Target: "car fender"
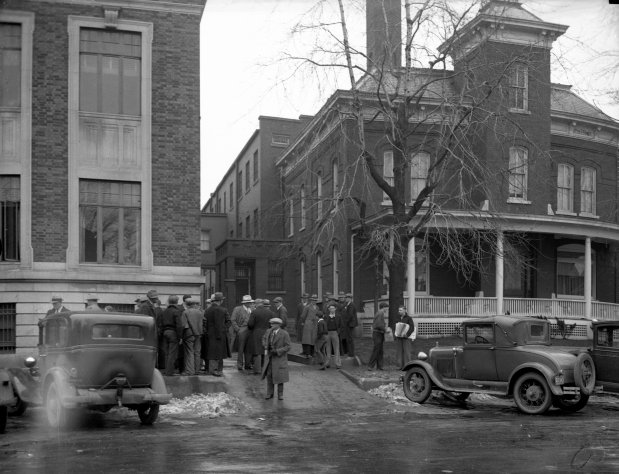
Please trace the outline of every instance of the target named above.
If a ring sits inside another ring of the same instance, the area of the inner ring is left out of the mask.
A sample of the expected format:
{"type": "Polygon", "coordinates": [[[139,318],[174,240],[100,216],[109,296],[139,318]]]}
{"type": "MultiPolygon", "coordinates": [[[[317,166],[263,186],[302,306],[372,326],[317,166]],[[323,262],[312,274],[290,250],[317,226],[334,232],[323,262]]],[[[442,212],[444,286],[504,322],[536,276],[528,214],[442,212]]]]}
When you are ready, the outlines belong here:
{"type": "Polygon", "coordinates": [[[31,369],[8,369],[15,392],[21,400],[30,404],[40,404],[41,402],[38,377],[33,376],[31,369]]]}
{"type": "Polygon", "coordinates": [[[167,394],[167,388],[163,377],[161,373],[158,369],[154,369],[151,384],[151,389],[157,394],[167,394]]]}
{"type": "Polygon", "coordinates": [[[553,379],[556,373],[554,372],[545,365],[540,363],[525,363],[515,367],[509,377],[509,383],[508,394],[512,393],[515,382],[521,374],[528,372],[537,372],[544,376],[548,384],[551,391],[554,395],[563,395],[563,391],[562,387],[555,384],[553,379]]]}
{"type": "Polygon", "coordinates": [[[0,406],[7,405],[13,405],[16,401],[10,374],[6,369],[0,369],[0,406]]]}
{"type": "Polygon", "coordinates": [[[421,360],[415,360],[406,364],[402,371],[407,372],[411,368],[416,367],[420,367],[424,369],[430,378],[433,384],[438,388],[443,390],[452,391],[456,389],[450,387],[445,384],[441,375],[433,368],[431,364],[421,360]]]}

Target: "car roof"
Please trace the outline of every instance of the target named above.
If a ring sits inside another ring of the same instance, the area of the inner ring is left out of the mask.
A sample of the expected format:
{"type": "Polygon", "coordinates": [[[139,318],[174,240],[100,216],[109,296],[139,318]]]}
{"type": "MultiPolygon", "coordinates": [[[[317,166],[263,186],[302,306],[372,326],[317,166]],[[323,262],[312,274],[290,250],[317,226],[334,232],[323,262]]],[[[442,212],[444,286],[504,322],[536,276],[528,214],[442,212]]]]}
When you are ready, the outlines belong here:
{"type": "Polygon", "coordinates": [[[497,315],[481,318],[466,319],[463,324],[472,323],[476,324],[479,323],[495,323],[504,326],[513,325],[525,321],[532,321],[537,322],[542,321],[546,321],[546,318],[541,318],[526,316],[497,315]]]}
{"type": "Polygon", "coordinates": [[[596,326],[610,325],[608,326],[615,325],[619,325],[619,320],[602,320],[600,321],[592,321],[592,326],[598,327],[596,326]]]}
{"type": "Polygon", "coordinates": [[[84,310],[82,311],[74,311],[57,313],[46,316],[43,320],[58,319],[89,321],[117,323],[123,320],[128,322],[131,321],[138,322],[153,321],[153,317],[147,315],[123,312],[115,312],[93,311],[84,310]]]}

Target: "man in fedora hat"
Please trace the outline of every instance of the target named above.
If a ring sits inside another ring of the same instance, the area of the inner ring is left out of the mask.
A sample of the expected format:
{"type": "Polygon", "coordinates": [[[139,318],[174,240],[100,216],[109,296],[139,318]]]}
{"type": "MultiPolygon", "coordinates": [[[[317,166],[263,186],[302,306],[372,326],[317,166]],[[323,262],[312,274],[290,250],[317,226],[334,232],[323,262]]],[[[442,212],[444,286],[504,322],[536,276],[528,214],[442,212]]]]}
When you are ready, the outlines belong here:
{"type": "Polygon", "coordinates": [[[103,312],[103,310],[99,307],[98,303],[99,299],[97,296],[92,295],[88,295],[86,299],[86,310],[91,311],[103,312]]]}
{"type": "Polygon", "coordinates": [[[307,293],[303,293],[301,297],[301,302],[297,306],[297,311],[295,323],[297,342],[301,342],[302,337],[302,333],[301,316],[305,307],[308,303],[309,297],[310,295],[307,293]]]}
{"type": "Polygon", "coordinates": [[[248,322],[251,314],[254,301],[250,295],[244,295],[240,304],[233,309],[231,317],[232,328],[235,339],[233,346],[237,345],[237,369],[240,371],[251,369],[251,365],[252,355],[248,343],[250,334],[248,326],[248,322]]]}
{"type": "Polygon", "coordinates": [[[266,399],[270,399],[274,397],[274,389],[276,384],[278,388],[278,399],[283,401],[284,383],[289,381],[288,361],[287,354],[291,346],[290,336],[285,329],[281,328],[282,322],[280,318],[275,317],[270,319],[271,328],[267,330],[263,338],[263,345],[265,349],[265,362],[261,377],[267,379],[267,390],[266,399]]]}
{"type": "Polygon", "coordinates": [[[205,311],[207,340],[208,344],[207,353],[207,358],[208,364],[207,369],[212,375],[219,376],[223,376],[223,359],[231,356],[227,333],[231,323],[228,311],[222,305],[225,298],[222,292],[215,292],[211,298],[211,306],[205,311]]]}
{"type": "Polygon", "coordinates": [[[136,313],[138,314],[142,314],[151,316],[156,319],[158,313],[157,309],[158,294],[156,290],[152,289],[147,292],[145,301],[141,302],[136,313]]]}
{"type": "Polygon", "coordinates": [[[52,308],[51,309],[47,311],[46,316],[53,314],[64,312],[68,312],[70,310],[63,306],[63,300],[61,297],[57,296],[53,296],[51,300],[52,304],[52,308]]]}
{"type": "Polygon", "coordinates": [[[352,293],[347,293],[342,295],[343,305],[340,311],[342,322],[342,330],[341,335],[342,343],[342,354],[346,353],[350,357],[355,357],[354,338],[354,331],[358,324],[357,313],[356,307],[352,301],[353,297],[352,293]]]}
{"type": "Polygon", "coordinates": [[[250,318],[248,322],[248,327],[251,332],[251,342],[250,344],[253,355],[252,365],[253,365],[253,374],[260,374],[264,365],[264,356],[263,337],[269,327],[269,320],[273,318],[274,316],[271,310],[264,305],[264,299],[256,299],[255,303],[255,307],[251,314],[250,318]]]}

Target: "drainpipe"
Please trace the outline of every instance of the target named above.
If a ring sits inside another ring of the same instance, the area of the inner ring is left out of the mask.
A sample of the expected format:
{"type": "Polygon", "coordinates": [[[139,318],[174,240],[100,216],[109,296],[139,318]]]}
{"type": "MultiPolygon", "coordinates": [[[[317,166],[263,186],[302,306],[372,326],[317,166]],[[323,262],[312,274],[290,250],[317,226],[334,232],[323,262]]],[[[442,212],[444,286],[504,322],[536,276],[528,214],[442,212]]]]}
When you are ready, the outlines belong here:
{"type": "Polygon", "coordinates": [[[355,238],[357,234],[356,233],[352,233],[350,237],[350,246],[349,244],[350,252],[350,270],[349,268],[350,274],[350,291],[353,295],[355,294],[354,283],[354,238],[355,238]]]}
{"type": "Polygon", "coordinates": [[[407,310],[409,315],[413,315],[415,312],[415,276],[416,278],[415,269],[415,239],[414,237],[410,239],[408,244],[407,261],[407,289],[408,299],[407,310]]]}
{"type": "Polygon", "coordinates": [[[495,262],[495,291],[497,306],[497,314],[501,315],[504,314],[504,302],[503,298],[504,278],[504,236],[502,231],[497,232],[497,248],[495,262]]]}
{"type": "Polygon", "coordinates": [[[585,310],[585,318],[591,319],[592,301],[592,288],[591,259],[591,238],[586,236],[585,241],[585,259],[584,282],[585,310]]]}

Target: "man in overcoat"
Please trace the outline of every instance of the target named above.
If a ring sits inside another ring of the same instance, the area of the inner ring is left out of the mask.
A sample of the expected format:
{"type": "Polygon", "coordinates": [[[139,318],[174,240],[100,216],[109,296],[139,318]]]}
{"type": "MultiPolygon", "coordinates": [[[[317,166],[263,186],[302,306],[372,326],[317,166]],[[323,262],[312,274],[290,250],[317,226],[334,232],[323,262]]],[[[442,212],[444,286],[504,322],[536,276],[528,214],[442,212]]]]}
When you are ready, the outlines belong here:
{"type": "Polygon", "coordinates": [[[353,296],[350,292],[346,294],[342,294],[342,305],[340,312],[342,323],[341,337],[342,343],[342,354],[346,353],[350,357],[355,357],[354,342],[354,331],[358,324],[357,311],[355,306],[352,301],[353,296]]]}
{"type": "Polygon", "coordinates": [[[302,338],[303,324],[302,326],[301,317],[303,312],[309,301],[309,294],[303,293],[301,298],[301,302],[297,306],[297,313],[295,323],[297,342],[301,342],[302,338]]]}
{"type": "Polygon", "coordinates": [[[274,309],[274,315],[282,320],[282,327],[284,330],[287,326],[288,314],[287,308],[284,306],[282,297],[277,297],[273,299],[274,309]]]}
{"type": "Polygon", "coordinates": [[[63,300],[61,297],[57,296],[53,296],[51,300],[52,304],[52,308],[46,312],[46,316],[53,314],[64,312],[69,312],[70,310],[63,306],[63,300]]]}
{"type": "Polygon", "coordinates": [[[216,376],[222,376],[223,368],[223,359],[231,356],[227,333],[231,323],[230,317],[227,309],[222,306],[224,295],[220,292],[215,292],[211,299],[211,305],[205,313],[207,338],[208,344],[207,356],[209,373],[216,376]]]}
{"type": "Polygon", "coordinates": [[[274,397],[274,389],[276,384],[278,389],[278,399],[283,401],[284,383],[289,381],[288,359],[287,354],[291,346],[290,336],[286,330],[281,328],[282,320],[278,318],[272,318],[269,322],[271,326],[264,335],[263,340],[263,344],[265,348],[265,366],[262,372],[262,378],[266,378],[267,382],[267,393],[264,399],[270,399],[274,397]]]}
{"type": "Polygon", "coordinates": [[[251,369],[253,354],[249,352],[250,344],[247,343],[250,336],[250,331],[248,327],[248,323],[254,302],[251,295],[244,295],[240,304],[233,309],[231,317],[232,327],[235,337],[238,350],[237,357],[237,367],[239,371],[251,369]]]}
{"type": "Polygon", "coordinates": [[[254,374],[260,374],[262,370],[264,355],[263,337],[265,333],[269,328],[269,320],[273,318],[274,316],[271,310],[263,304],[264,300],[262,299],[256,299],[255,303],[256,305],[250,316],[248,323],[248,327],[252,332],[252,342],[251,346],[254,357],[253,358],[253,370],[254,374]]]}

